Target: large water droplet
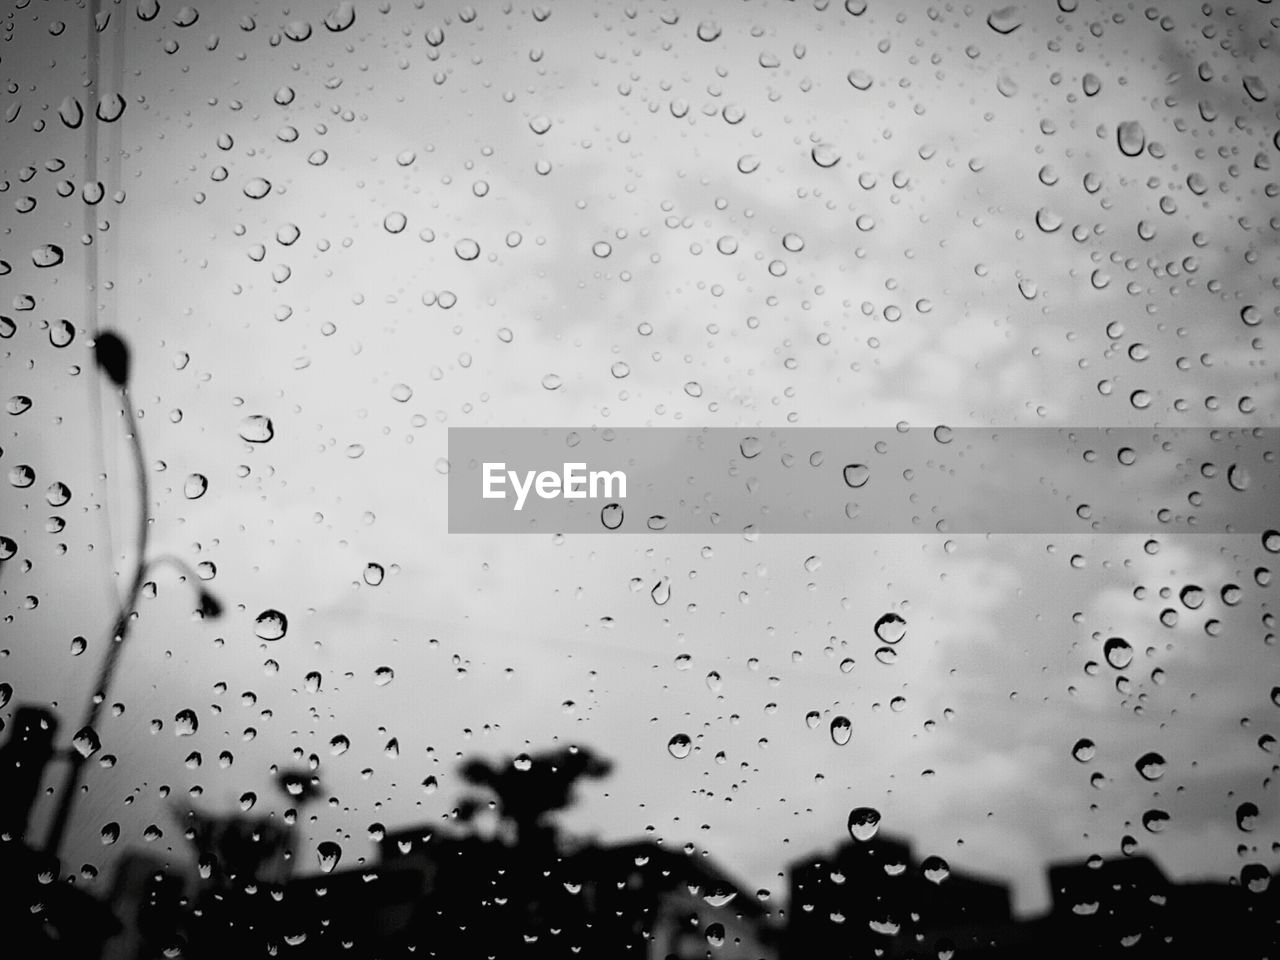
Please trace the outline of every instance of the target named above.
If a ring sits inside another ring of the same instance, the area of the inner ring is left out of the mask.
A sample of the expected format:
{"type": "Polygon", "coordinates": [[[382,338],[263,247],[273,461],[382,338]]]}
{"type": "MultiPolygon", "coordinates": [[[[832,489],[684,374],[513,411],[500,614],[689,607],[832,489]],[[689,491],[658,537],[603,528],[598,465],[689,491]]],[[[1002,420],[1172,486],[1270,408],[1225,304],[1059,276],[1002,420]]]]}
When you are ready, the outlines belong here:
{"type": "Polygon", "coordinates": [[[664,605],[670,600],[671,592],[669,578],[664,576],[657,582],[651,590],[651,597],[654,603],[658,605],[664,605]]]}
{"type": "Polygon", "coordinates": [[[1133,650],[1131,646],[1125,639],[1118,637],[1112,637],[1105,641],[1103,650],[1105,659],[1109,665],[1116,669],[1124,669],[1132,662],[1133,650]]]}
{"type": "Polygon", "coordinates": [[[33,263],[37,268],[48,268],[60,265],[64,259],[64,250],[56,244],[49,243],[40,245],[33,250],[31,255],[33,263]]]}
{"type": "Polygon", "coordinates": [[[1136,770],[1144,780],[1151,781],[1159,780],[1163,776],[1166,764],[1164,757],[1157,752],[1148,752],[1140,757],[1135,764],[1136,770]]]}
{"type": "Polygon", "coordinates": [[[874,633],[881,642],[888,644],[896,644],[905,636],[907,624],[903,618],[895,613],[886,613],[877,620],[874,626],[874,633]]]}
{"type": "Polygon", "coordinates": [[[849,815],[847,825],[848,830],[852,838],[860,842],[870,841],[877,833],[881,819],[881,815],[876,809],[864,806],[853,809],[849,815]]]}
{"type": "Polygon", "coordinates": [[[183,709],[176,714],[174,720],[175,726],[174,730],[176,736],[189,736],[196,733],[199,725],[197,716],[193,710],[189,709],[183,709]]]}
{"type": "Polygon", "coordinates": [[[252,415],[243,419],[239,426],[239,435],[243,440],[253,443],[265,443],[270,441],[274,435],[273,421],[265,415],[252,415]]]}
{"type": "Polygon", "coordinates": [[[1011,34],[1021,27],[1022,23],[1021,13],[1018,7],[1014,5],[1004,7],[994,10],[988,15],[986,22],[991,29],[1002,36],[1011,34]]]}
{"type": "Polygon", "coordinates": [[[842,746],[848,744],[851,738],[852,728],[851,722],[846,716],[838,716],[833,718],[830,724],[830,735],[833,742],[838,745],[842,746]]]}
{"type": "Polygon", "coordinates": [[[681,733],[673,736],[669,741],[667,747],[669,754],[676,759],[683,759],[688,757],[692,750],[692,741],[688,735],[681,733]]]}
{"type": "Polygon", "coordinates": [[[94,754],[101,746],[100,740],[96,732],[93,728],[87,726],[82,728],[73,736],[72,743],[73,747],[82,757],[87,758],[94,754]]]}
{"type": "Polygon", "coordinates": [[[274,609],[268,609],[259,614],[255,620],[254,633],[261,639],[267,641],[277,641],[286,635],[288,627],[287,617],[279,611],[274,609]]]}
{"type": "Polygon", "coordinates": [[[1244,832],[1251,832],[1256,828],[1259,815],[1259,808],[1255,803],[1247,801],[1240,804],[1237,808],[1235,816],[1238,829],[1244,832]]]}
{"type": "Polygon", "coordinates": [[[323,873],[330,873],[336,868],[342,857],[342,848],[334,841],[323,841],[317,845],[317,855],[320,868],[323,873]]]}
{"type": "Polygon", "coordinates": [[[921,863],[921,870],[926,879],[935,884],[940,884],[950,876],[950,867],[946,860],[936,855],[932,855],[925,858],[921,863]]]}
{"type": "Polygon", "coordinates": [[[870,474],[869,467],[864,464],[854,463],[845,466],[843,470],[843,478],[847,486],[855,489],[860,488],[868,482],[870,474]]]}
{"type": "Polygon", "coordinates": [[[615,530],[621,527],[624,519],[624,511],[621,504],[615,502],[605,505],[601,511],[601,521],[603,526],[609,530],[615,530]]]}
{"type": "Polygon", "coordinates": [[[337,7],[326,15],[323,21],[325,28],[332,32],[341,32],[353,25],[356,16],[354,5],[350,0],[342,0],[337,7]]]}
{"type": "Polygon", "coordinates": [[[1117,142],[1120,150],[1126,157],[1135,157],[1141,154],[1146,144],[1145,132],[1141,124],[1137,121],[1124,121],[1117,125],[1117,142]]]}

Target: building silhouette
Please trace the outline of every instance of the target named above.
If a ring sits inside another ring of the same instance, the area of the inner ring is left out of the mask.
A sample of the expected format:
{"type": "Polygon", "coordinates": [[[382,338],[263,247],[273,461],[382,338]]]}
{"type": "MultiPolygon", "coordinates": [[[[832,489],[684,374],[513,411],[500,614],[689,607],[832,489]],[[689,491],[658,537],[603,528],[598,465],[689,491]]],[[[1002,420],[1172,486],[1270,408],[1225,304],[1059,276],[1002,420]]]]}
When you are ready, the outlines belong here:
{"type": "MultiPolygon", "coordinates": [[[[401,958],[580,960],[830,960],[865,957],[880,960],[1040,957],[1143,958],[1223,955],[1246,960],[1280,957],[1280,887],[1265,866],[1250,862],[1233,883],[1173,883],[1148,856],[1097,857],[1048,866],[1052,906],[1039,917],[1015,918],[1007,884],[968,873],[931,856],[919,860],[906,839],[880,834],[800,858],[789,867],[790,900],[784,912],[743,889],[704,853],[690,848],[676,851],[650,840],[609,843],[561,834],[551,815],[571,805],[579,781],[608,774],[610,763],[585,749],[559,750],[496,763],[473,758],[462,766],[462,776],[477,791],[441,820],[382,833],[374,862],[306,876],[293,875],[298,858],[297,810],[253,816],[175,809],[191,848],[193,870],[131,850],[116,863],[104,903],[63,878],[67,871],[26,837],[46,766],[55,760],[56,719],[46,710],[20,706],[13,715],[0,756],[0,864],[7,887],[0,901],[0,923],[11,943],[31,944],[41,957],[121,960],[287,957],[295,960],[401,958]]],[[[284,773],[280,783],[300,806],[319,791],[315,775],[284,773]]]]}

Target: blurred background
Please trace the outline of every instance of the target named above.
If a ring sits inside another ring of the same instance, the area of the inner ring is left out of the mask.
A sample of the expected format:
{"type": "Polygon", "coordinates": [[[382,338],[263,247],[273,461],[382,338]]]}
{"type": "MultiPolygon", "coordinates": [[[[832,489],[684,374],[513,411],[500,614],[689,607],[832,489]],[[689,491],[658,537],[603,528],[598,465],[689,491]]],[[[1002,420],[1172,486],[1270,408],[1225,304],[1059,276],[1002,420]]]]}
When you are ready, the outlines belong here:
{"type": "MultiPolygon", "coordinates": [[[[895,955],[1043,942],[1042,918],[1126,917],[1080,936],[1161,946],[1181,889],[1200,891],[1246,943],[1273,943],[1280,713],[1272,575],[1280,534],[749,536],[448,535],[448,427],[1205,427],[1237,432],[1277,426],[1277,15],[1268,3],[947,2],[519,3],[16,0],[0,16],[0,374],[6,406],[0,448],[0,709],[12,797],[1,834],[24,885],[8,906],[58,943],[100,906],[99,948],[122,958],[252,948],[494,955],[511,946],[462,946],[460,930],[494,925],[438,898],[498,911],[517,952],[548,951],[560,916],[598,932],[585,954],[772,956],[829,941],[895,955]],[[386,941],[334,934],[360,900],[386,941]],[[1113,869],[1141,887],[1138,907],[1107,905],[1113,869]],[[616,907],[604,892],[618,875],[644,896],[616,907]],[[360,895],[314,895],[343,876],[360,895]],[[129,369],[100,344],[118,335],[129,369]],[[1105,894],[1074,892],[1073,869],[1105,894]]],[[[1228,500],[1252,481],[1199,451],[1182,464],[1200,482],[1183,509],[1228,500]]]]}

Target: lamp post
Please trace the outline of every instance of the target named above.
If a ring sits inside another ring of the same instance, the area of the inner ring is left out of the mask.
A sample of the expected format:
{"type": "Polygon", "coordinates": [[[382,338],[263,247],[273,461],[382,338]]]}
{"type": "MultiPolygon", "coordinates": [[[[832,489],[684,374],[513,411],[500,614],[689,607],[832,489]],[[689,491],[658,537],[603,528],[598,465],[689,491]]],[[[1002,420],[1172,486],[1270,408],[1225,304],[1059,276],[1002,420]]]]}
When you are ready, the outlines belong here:
{"type": "MultiPolygon", "coordinates": [[[[73,746],[68,755],[68,764],[44,847],[46,855],[56,858],[61,847],[79,789],[85,763],[96,749],[97,739],[96,725],[133,620],[136,606],[148,567],[149,517],[150,491],[138,422],[128,393],[129,351],[123,340],[113,332],[99,334],[93,345],[96,365],[118,389],[127,422],[129,444],[133,455],[138,499],[138,518],[135,536],[135,558],[127,592],[118,609],[108,640],[108,645],[86,705],[82,722],[73,738],[73,746]],[[78,743],[86,743],[86,749],[80,749],[78,743]]],[[[200,611],[207,616],[219,616],[222,606],[211,593],[200,587],[199,597],[200,611]]],[[[191,569],[178,558],[166,555],[154,561],[174,564],[187,573],[191,569]]]]}

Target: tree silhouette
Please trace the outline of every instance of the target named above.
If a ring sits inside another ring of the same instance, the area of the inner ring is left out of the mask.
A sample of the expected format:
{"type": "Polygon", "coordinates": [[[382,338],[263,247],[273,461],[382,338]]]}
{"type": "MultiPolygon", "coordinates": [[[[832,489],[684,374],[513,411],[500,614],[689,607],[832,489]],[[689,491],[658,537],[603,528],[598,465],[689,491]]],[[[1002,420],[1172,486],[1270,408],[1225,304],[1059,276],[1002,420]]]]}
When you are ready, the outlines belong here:
{"type": "MultiPolygon", "coordinates": [[[[557,828],[547,819],[550,814],[565,808],[573,802],[575,784],[583,778],[600,779],[612,770],[612,762],[584,747],[568,747],[531,756],[522,755],[503,765],[494,765],[483,759],[472,759],[461,767],[460,772],[465,781],[474,786],[486,788],[495,795],[497,809],[501,817],[513,825],[516,845],[525,849],[555,846],[557,828]]],[[[465,799],[460,809],[461,818],[469,821],[482,806],[482,800],[473,797],[465,799]]]]}

